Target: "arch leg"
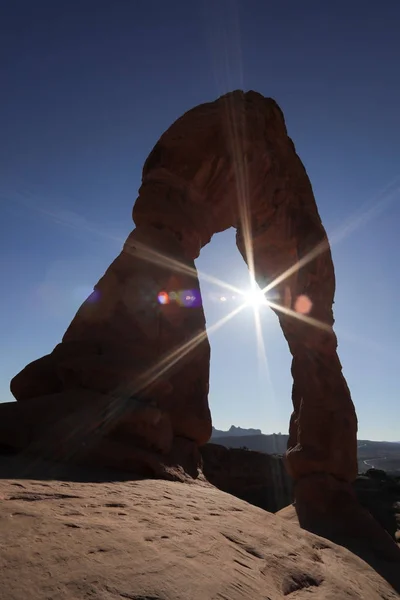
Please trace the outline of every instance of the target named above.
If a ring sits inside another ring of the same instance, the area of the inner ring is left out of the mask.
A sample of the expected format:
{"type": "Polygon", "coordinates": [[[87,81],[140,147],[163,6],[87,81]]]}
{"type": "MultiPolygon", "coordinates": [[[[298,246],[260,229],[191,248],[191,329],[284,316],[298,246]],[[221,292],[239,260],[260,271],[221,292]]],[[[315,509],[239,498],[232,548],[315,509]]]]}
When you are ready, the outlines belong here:
{"type": "MultiPolygon", "coordinates": [[[[357,474],[357,420],[354,407],[337,353],[337,341],[333,328],[334,322],[332,308],[335,286],[335,275],[328,241],[319,217],[308,180],[299,159],[292,164],[291,180],[299,183],[299,189],[287,190],[287,200],[279,204],[272,211],[269,203],[266,221],[258,230],[253,221],[251,236],[253,247],[255,276],[261,288],[272,283],[274,293],[278,292],[278,299],[271,301],[271,306],[276,313],[293,358],[292,365],[293,386],[292,391],[293,411],[290,421],[289,439],[286,460],[288,470],[295,480],[316,473],[325,473],[347,482],[353,481],[357,474]],[[309,191],[306,202],[300,191],[307,187],[309,191]]],[[[245,237],[244,233],[239,226],[237,236],[237,246],[246,261],[245,237]]]]}

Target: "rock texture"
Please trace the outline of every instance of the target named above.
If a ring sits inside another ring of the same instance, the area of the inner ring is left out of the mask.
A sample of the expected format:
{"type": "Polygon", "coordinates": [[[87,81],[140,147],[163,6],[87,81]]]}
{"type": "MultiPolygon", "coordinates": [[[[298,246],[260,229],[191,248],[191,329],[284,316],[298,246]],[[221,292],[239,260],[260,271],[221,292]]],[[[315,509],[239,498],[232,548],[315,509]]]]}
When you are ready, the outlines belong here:
{"type": "MultiPolygon", "coordinates": [[[[237,247],[262,287],[274,281],[279,298],[273,305],[293,357],[293,411],[287,455],[287,469],[296,481],[316,473],[327,473],[342,481],[351,482],[357,474],[356,441],[357,419],[336,351],[337,343],[333,328],[332,306],[335,287],[334,270],[326,234],[319,217],[310,181],[287,133],[283,115],[276,102],[257,93],[237,91],[188,111],[163,134],[144,164],[142,184],[132,214],[137,228],[130,234],[120,255],[116,258],[77,313],[60,343],[50,354],[27,366],[10,384],[17,401],[28,405],[37,396],[68,405],[71,393],[79,392],[83,407],[95,394],[109,398],[114,418],[113,430],[135,431],[131,442],[150,471],[154,462],[171,463],[175,447],[183,440],[192,441],[190,456],[197,461],[193,447],[206,443],[211,434],[211,419],[207,399],[210,352],[194,259],[216,233],[235,226],[237,233],[237,247]],[[156,301],[160,291],[184,293],[190,305],[174,302],[161,304],[156,301]],[[134,411],[129,404],[150,402],[149,410],[134,411]],[[131,426],[127,427],[122,422],[128,412],[131,426]],[[140,425],[132,426],[136,414],[140,425]]],[[[178,464],[189,461],[189,456],[178,458],[178,464]]]]}
{"type": "Polygon", "coordinates": [[[0,459],[0,522],[2,535],[0,546],[0,597],[9,600],[82,600],[92,598],[103,600],[278,600],[286,598],[297,600],[312,598],[323,600],[393,600],[399,597],[399,565],[370,555],[362,558],[331,542],[299,529],[296,525],[222,492],[207,484],[185,484],[158,480],[128,481],[115,480],[112,472],[90,472],[76,469],[63,471],[51,464],[27,463],[15,458],[0,459]]]}

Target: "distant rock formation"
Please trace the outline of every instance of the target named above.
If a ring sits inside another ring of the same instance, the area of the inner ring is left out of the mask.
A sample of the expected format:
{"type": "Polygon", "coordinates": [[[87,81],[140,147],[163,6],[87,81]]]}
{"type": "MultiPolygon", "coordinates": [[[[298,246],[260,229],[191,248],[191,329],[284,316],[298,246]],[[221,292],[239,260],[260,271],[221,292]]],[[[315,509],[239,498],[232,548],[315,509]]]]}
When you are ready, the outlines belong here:
{"type": "Polygon", "coordinates": [[[249,428],[249,429],[238,427],[231,425],[228,431],[219,430],[212,427],[212,433],[211,438],[223,437],[228,436],[233,436],[258,435],[262,435],[262,431],[259,429],[249,428]]]}
{"type": "Polygon", "coordinates": [[[211,437],[211,442],[215,442],[228,448],[239,448],[246,447],[251,450],[268,454],[284,454],[287,448],[289,437],[288,435],[278,434],[247,434],[245,435],[227,435],[211,437]]]}
{"type": "MultiPolygon", "coordinates": [[[[360,439],[358,442],[357,455],[358,453],[358,469],[359,473],[363,473],[372,467],[376,469],[381,467],[387,473],[393,476],[400,476],[400,443],[396,442],[380,442],[360,439]]],[[[245,447],[256,452],[261,452],[269,454],[284,454],[287,446],[289,436],[284,434],[264,434],[250,433],[257,430],[243,430],[243,432],[248,432],[244,435],[230,435],[229,432],[223,432],[219,431],[217,435],[213,434],[211,438],[211,442],[215,442],[228,448],[241,448],[245,447]]]]}

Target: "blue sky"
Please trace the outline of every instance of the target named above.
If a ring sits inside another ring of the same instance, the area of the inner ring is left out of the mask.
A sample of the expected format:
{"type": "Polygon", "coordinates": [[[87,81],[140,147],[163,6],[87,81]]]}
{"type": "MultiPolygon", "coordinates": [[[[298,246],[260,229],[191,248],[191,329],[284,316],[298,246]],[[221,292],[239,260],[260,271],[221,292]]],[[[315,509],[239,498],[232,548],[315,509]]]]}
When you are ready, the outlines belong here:
{"type": "MultiPolygon", "coordinates": [[[[320,213],[331,240],[337,278],[335,313],[340,357],[359,417],[359,438],[400,440],[399,338],[400,256],[399,226],[400,208],[400,4],[398,0],[337,2],[282,0],[219,0],[195,2],[184,0],[51,0],[14,0],[0,10],[0,82],[0,243],[1,261],[0,331],[2,346],[0,366],[0,399],[10,401],[9,379],[27,363],[53,349],[88,292],[120,250],[122,242],[132,228],[131,209],[139,188],[142,164],[161,133],[187,109],[236,88],[251,89],[275,98],[283,109],[290,134],[311,178],[320,213]]],[[[253,317],[250,307],[210,337],[212,352],[210,402],[215,427],[222,429],[234,424],[270,432],[287,432],[291,406],[290,355],[274,314],[268,309],[263,310],[262,320],[269,370],[258,359],[253,317]]],[[[196,263],[200,270],[244,288],[248,287],[248,272],[235,246],[232,230],[215,236],[196,263]]],[[[202,289],[208,326],[227,314],[227,305],[215,300],[217,289],[203,280],[202,289]]]]}

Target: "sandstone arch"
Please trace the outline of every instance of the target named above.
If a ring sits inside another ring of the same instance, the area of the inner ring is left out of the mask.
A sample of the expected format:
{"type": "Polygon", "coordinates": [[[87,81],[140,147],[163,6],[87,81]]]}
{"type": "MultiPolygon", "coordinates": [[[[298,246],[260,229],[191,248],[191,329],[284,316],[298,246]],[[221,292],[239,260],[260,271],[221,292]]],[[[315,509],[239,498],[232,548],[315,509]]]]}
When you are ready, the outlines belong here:
{"type": "Polygon", "coordinates": [[[288,470],[295,480],[314,474],[327,474],[349,483],[357,474],[356,440],[357,422],[352,400],[337,355],[332,313],[335,279],[329,244],[315,204],[311,184],[286,130],[283,114],[275,102],[256,93],[235,91],[209,104],[200,105],[179,118],[160,138],[144,165],[142,185],[132,213],[136,227],[128,238],[120,255],[116,258],[77,313],[62,340],[51,354],[29,365],[11,381],[11,390],[20,404],[38,402],[38,396],[48,406],[63,402],[78,390],[83,404],[85,391],[97,394],[102,400],[87,400],[108,410],[104,438],[125,439],[135,451],[135,460],[154,470],[159,463],[178,464],[190,472],[197,460],[196,447],[208,441],[211,433],[211,418],[207,400],[210,351],[201,301],[189,310],[175,304],[161,305],[156,302],[159,290],[194,289],[200,298],[200,290],[194,261],[214,234],[233,226],[237,229],[237,247],[247,262],[246,239],[253,249],[255,274],[262,287],[298,263],[302,264],[276,285],[281,297],[276,312],[292,355],[293,403],[287,459],[288,470]],[[309,317],[323,324],[321,328],[288,315],[300,295],[306,295],[313,303],[309,317]],[[112,418],[109,409],[111,396],[113,403],[112,418]]]}

